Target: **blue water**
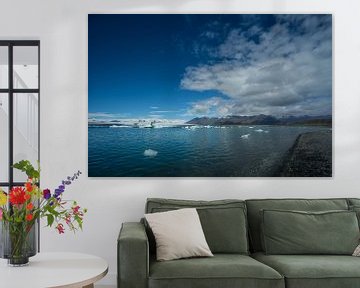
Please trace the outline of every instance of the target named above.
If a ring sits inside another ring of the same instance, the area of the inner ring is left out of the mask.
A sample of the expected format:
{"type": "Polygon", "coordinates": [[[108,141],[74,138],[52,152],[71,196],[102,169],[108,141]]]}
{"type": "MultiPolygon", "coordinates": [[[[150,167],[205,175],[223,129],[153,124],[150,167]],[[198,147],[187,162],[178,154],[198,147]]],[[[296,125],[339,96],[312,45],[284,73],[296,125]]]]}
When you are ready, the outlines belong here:
{"type": "Polygon", "coordinates": [[[232,126],[221,128],[201,128],[197,129],[173,128],[148,129],[140,128],[119,128],[89,127],[88,132],[88,151],[89,177],[206,177],[252,177],[256,176],[263,177],[273,176],[278,170],[284,156],[299,134],[312,131],[329,130],[329,128],[322,127],[288,126],[262,126],[232,126]],[[156,151],[156,156],[145,156],[144,152],[149,149],[156,151]]]}

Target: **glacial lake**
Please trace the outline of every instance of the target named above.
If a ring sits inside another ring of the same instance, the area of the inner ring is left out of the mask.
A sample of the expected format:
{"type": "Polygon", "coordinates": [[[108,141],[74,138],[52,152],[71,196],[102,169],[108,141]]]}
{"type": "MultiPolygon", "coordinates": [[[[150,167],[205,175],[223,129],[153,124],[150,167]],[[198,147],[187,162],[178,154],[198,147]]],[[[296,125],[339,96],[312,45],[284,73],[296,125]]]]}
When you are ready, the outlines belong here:
{"type": "Polygon", "coordinates": [[[88,127],[88,177],[95,177],[271,177],[275,175],[282,163],[284,157],[295,141],[298,135],[307,132],[332,130],[328,127],[304,126],[275,126],[256,125],[252,126],[239,126],[205,127],[189,129],[183,128],[124,128],[88,127]]]}

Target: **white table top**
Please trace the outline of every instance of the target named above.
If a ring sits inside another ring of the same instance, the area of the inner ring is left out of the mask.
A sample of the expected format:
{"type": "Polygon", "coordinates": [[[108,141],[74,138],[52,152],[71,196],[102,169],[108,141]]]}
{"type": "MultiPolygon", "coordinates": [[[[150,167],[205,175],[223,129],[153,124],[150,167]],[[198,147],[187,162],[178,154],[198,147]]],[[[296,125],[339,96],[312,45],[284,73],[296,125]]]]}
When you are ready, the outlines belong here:
{"type": "Polygon", "coordinates": [[[104,259],[91,255],[76,253],[59,252],[55,253],[39,253],[35,256],[30,258],[29,265],[21,267],[11,267],[7,266],[7,260],[3,259],[0,260],[0,288],[39,288],[58,287],[71,288],[87,286],[101,279],[107,274],[108,268],[108,264],[104,259]]]}

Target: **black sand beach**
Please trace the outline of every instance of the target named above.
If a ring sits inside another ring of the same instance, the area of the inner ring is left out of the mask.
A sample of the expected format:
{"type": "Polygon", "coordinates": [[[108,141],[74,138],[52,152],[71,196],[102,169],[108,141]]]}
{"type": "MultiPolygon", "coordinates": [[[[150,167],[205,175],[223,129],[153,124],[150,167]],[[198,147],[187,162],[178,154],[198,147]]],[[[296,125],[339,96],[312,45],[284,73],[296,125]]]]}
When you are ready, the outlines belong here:
{"type": "Polygon", "coordinates": [[[290,177],[332,177],[332,135],[331,131],[320,131],[318,132],[311,132],[300,134],[297,138],[293,146],[289,150],[283,161],[283,165],[277,176],[290,177]]]}

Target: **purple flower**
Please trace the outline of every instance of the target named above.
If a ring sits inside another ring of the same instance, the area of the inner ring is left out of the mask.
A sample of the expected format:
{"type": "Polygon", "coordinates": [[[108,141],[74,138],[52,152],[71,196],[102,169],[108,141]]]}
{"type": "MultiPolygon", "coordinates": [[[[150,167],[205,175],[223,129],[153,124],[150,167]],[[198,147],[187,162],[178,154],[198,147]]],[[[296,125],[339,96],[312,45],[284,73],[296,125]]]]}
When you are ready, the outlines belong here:
{"type": "Polygon", "coordinates": [[[74,173],[73,177],[69,176],[65,179],[67,180],[62,180],[61,185],[59,185],[57,189],[55,189],[54,193],[54,197],[59,200],[60,196],[65,190],[67,185],[70,185],[74,180],[78,179],[78,176],[83,173],[82,172],[78,170],[78,172],[74,173]]]}
{"type": "Polygon", "coordinates": [[[44,189],[43,192],[43,196],[46,200],[50,198],[51,197],[51,193],[49,189],[44,189]]]}
{"type": "Polygon", "coordinates": [[[59,189],[55,189],[54,196],[56,198],[57,198],[65,191],[60,189],[59,189]]]}

